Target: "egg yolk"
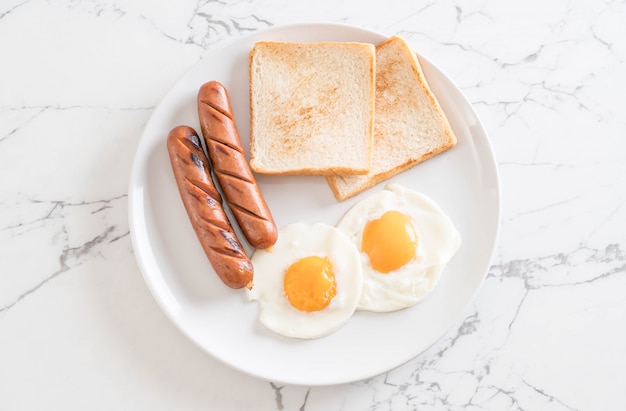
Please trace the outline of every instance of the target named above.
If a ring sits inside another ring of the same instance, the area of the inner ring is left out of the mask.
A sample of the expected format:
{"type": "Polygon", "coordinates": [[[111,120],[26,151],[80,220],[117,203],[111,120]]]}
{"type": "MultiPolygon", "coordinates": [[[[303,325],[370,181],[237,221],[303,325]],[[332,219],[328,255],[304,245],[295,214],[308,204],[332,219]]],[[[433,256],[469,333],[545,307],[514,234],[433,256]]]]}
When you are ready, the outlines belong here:
{"type": "Polygon", "coordinates": [[[404,214],[397,211],[388,211],[379,218],[369,221],[364,228],[362,239],[361,250],[369,256],[371,266],[378,272],[385,273],[398,269],[409,262],[415,254],[417,246],[417,235],[410,218],[404,214]]]}
{"type": "Polygon", "coordinates": [[[327,306],[336,294],[336,286],[335,277],[332,264],[327,257],[309,256],[297,261],[290,266],[285,274],[283,287],[286,295],[290,303],[296,308],[302,311],[311,312],[322,310],[327,306]]]}

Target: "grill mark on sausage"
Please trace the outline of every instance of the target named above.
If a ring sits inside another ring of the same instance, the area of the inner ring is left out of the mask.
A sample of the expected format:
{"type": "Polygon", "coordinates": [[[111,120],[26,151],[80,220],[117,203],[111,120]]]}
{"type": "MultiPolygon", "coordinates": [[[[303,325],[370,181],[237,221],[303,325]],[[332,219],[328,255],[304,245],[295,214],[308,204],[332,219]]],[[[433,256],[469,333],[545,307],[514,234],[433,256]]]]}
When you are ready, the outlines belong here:
{"type": "MultiPolygon", "coordinates": [[[[235,123],[233,118],[231,114],[224,108],[222,108],[204,100],[199,101],[204,104],[207,108],[206,112],[211,115],[215,119],[213,120],[218,122],[222,121],[226,121],[232,123],[233,128],[235,128],[235,123]],[[226,117],[225,119],[222,117],[226,117]]],[[[227,146],[233,150],[243,154],[243,149],[235,142],[231,142],[220,140],[216,136],[212,134],[208,135],[204,134],[205,139],[208,139],[217,143],[227,146]]]]}
{"type": "Polygon", "coordinates": [[[231,257],[236,259],[240,256],[237,254],[225,252],[229,249],[226,248],[211,246],[210,245],[210,249],[214,251],[216,254],[221,255],[227,257],[231,257]]]}
{"type": "Polygon", "coordinates": [[[221,219],[208,217],[203,215],[199,215],[197,218],[202,222],[210,226],[217,227],[221,229],[221,231],[227,231],[232,230],[232,226],[226,221],[224,221],[221,219]]]}
{"type": "MultiPolygon", "coordinates": [[[[218,151],[227,156],[232,156],[241,155],[239,150],[228,144],[222,141],[217,139],[213,135],[208,135],[207,138],[213,144],[213,148],[218,151]]],[[[253,178],[248,178],[248,176],[242,175],[241,170],[239,174],[237,174],[234,172],[223,168],[219,168],[220,162],[213,162],[213,168],[216,174],[221,174],[226,175],[245,182],[253,184],[254,182],[253,178]]]]}
{"type": "Polygon", "coordinates": [[[190,159],[196,166],[196,167],[203,170],[208,169],[208,160],[206,155],[202,149],[196,146],[192,143],[185,139],[180,139],[179,137],[178,141],[188,152],[183,152],[179,150],[176,151],[176,155],[184,164],[188,165],[190,159]]]}
{"type": "Polygon", "coordinates": [[[197,167],[201,168],[205,166],[204,165],[201,158],[195,153],[192,150],[190,153],[191,160],[195,163],[197,167]]]}
{"type": "Polygon", "coordinates": [[[237,257],[241,255],[245,255],[245,251],[241,248],[238,241],[234,238],[226,230],[221,230],[220,233],[225,241],[229,244],[230,248],[228,247],[211,247],[215,251],[220,254],[230,256],[237,257]]]}
{"type": "MultiPolygon", "coordinates": [[[[210,205],[212,200],[214,203],[214,200],[210,197],[206,198],[208,197],[206,195],[202,195],[197,191],[199,190],[195,190],[191,189],[193,190],[187,190],[188,194],[194,199],[199,202],[204,203],[206,200],[210,205]]],[[[202,194],[207,194],[202,191],[201,190],[202,194]]]]}
{"type": "Polygon", "coordinates": [[[185,176],[184,178],[187,183],[196,188],[205,194],[210,198],[206,199],[203,199],[195,195],[192,190],[188,190],[199,200],[203,201],[208,201],[211,206],[222,203],[222,198],[220,194],[214,186],[208,183],[185,176]],[[215,204],[210,201],[212,200],[215,204]]]}
{"type": "MultiPolygon", "coordinates": [[[[176,156],[186,165],[190,164],[190,160],[204,174],[210,178],[209,162],[207,157],[200,145],[200,140],[198,135],[194,133],[188,132],[185,137],[180,137],[176,140],[188,151],[186,156],[183,150],[176,150],[176,156]]],[[[191,193],[198,201],[208,201],[211,206],[213,206],[212,201],[221,204],[223,200],[220,194],[217,190],[212,181],[208,182],[186,176],[185,175],[184,180],[209,196],[213,200],[204,199],[193,193],[191,193]]]]}
{"type": "Polygon", "coordinates": [[[201,143],[200,137],[196,134],[191,132],[192,131],[187,131],[185,136],[178,136],[176,140],[186,147],[191,151],[199,151],[204,154],[204,152],[202,148],[201,143]]]}
{"type": "Polygon", "coordinates": [[[233,115],[229,112],[228,108],[224,107],[222,107],[209,101],[202,99],[201,98],[200,102],[205,105],[223,115],[227,117],[232,121],[234,121],[233,115]]]}
{"type": "Polygon", "coordinates": [[[235,209],[245,214],[263,221],[270,221],[269,219],[265,217],[252,212],[252,211],[239,205],[234,203],[230,203],[230,205],[231,209],[235,209]]]}

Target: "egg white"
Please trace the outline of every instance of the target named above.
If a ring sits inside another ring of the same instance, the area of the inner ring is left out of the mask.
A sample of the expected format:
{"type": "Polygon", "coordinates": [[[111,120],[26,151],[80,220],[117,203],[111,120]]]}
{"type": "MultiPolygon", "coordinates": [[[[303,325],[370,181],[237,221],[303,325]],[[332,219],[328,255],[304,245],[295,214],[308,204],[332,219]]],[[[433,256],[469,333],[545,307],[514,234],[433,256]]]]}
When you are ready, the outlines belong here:
{"type": "Polygon", "coordinates": [[[271,250],[256,250],[251,259],[255,270],[252,290],[245,290],[250,301],[258,301],[260,308],[259,320],[267,328],[277,333],[293,338],[310,339],[322,337],[334,332],[346,323],[357,308],[363,281],[362,268],[358,251],[353,242],[335,227],[320,223],[293,223],[279,229],[278,240],[271,250]],[[327,307],[320,311],[310,312],[301,311],[291,305],[284,292],[283,283],[284,276],[289,266],[298,260],[308,256],[328,257],[333,267],[336,283],[336,295],[327,307]]]}
{"type": "Polygon", "coordinates": [[[432,199],[398,184],[390,183],[386,188],[367,197],[354,205],[340,220],[337,227],[349,237],[358,248],[363,269],[363,286],[357,309],[380,312],[390,312],[413,306],[425,298],[435,287],[446,265],[459,249],[461,244],[461,237],[450,219],[432,199]],[[386,212],[394,209],[410,217],[418,236],[418,246],[413,259],[403,266],[386,274],[377,271],[371,266],[368,255],[361,251],[361,246],[363,231],[368,221],[379,218],[386,212]]]}

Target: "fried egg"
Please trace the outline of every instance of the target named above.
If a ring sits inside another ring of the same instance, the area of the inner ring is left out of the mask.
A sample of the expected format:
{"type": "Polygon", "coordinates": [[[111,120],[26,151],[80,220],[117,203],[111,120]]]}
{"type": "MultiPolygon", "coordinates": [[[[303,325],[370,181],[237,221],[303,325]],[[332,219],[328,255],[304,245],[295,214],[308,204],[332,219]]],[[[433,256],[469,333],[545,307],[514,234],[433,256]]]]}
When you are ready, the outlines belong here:
{"type": "Polygon", "coordinates": [[[293,338],[310,339],[322,337],[335,332],[348,321],[356,309],[359,299],[363,278],[359,253],[354,243],[335,227],[321,223],[295,223],[284,226],[279,230],[277,242],[271,250],[256,250],[251,259],[255,270],[252,290],[245,290],[250,301],[258,301],[260,309],[259,319],[264,326],[277,333],[293,338]]]}
{"type": "Polygon", "coordinates": [[[446,265],[460,248],[461,242],[460,235],[449,218],[433,200],[422,194],[400,185],[391,183],[382,190],[365,198],[350,208],[337,224],[338,228],[347,235],[358,248],[363,269],[363,286],[357,309],[381,312],[395,311],[414,305],[423,299],[434,289],[446,265]]]}

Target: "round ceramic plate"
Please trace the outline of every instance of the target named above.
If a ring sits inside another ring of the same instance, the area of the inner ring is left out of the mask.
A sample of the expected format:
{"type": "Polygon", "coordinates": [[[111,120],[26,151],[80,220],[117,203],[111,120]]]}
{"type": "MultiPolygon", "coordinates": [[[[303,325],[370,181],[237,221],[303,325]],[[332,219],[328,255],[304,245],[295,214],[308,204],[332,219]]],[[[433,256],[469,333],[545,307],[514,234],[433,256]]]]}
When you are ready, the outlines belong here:
{"type": "MultiPolygon", "coordinates": [[[[424,301],[411,308],[391,313],[356,312],[346,325],[330,336],[313,340],[288,339],[267,330],[258,321],[259,305],[248,301],[243,290],[232,290],[223,285],[211,267],[193,231],[181,202],[169,161],[166,146],[167,133],[176,125],[189,125],[199,131],[196,107],[197,91],[204,82],[216,80],[224,84],[229,91],[236,121],[247,154],[249,129],[248,54],[256,41],[356,41],[376,44],[388,36],[346,25],[324,24],[307,24],[275,27],[227,42],[211,51],[180,79],[155,110],[138,145],[129,186],[129,221],[136,257],[148,286],[165,313],[187,337],[212,356],[242,372],[277,383],[305,385],[329,385],[361,380],[386,372],[414,358],[439,339],[463,314],[485,278],[497,239],[500,221],[500,192],[497,168],[488,138],[475,112],[456,86],[434,65],[420,56],[425,75],[445,111],[458,138],[457,146],[389,180],[399,183],[423,193],[435,200],[454,222],[464,241],[459,251],[445,270],[437,287],[424,301]]],[[[279,227],[295,221],[335,223],[356,201],[384,187],[385,182],[345,202],[336,201],[323,177],[279,176],[258,175],[258,183],[279,227]]]]}

